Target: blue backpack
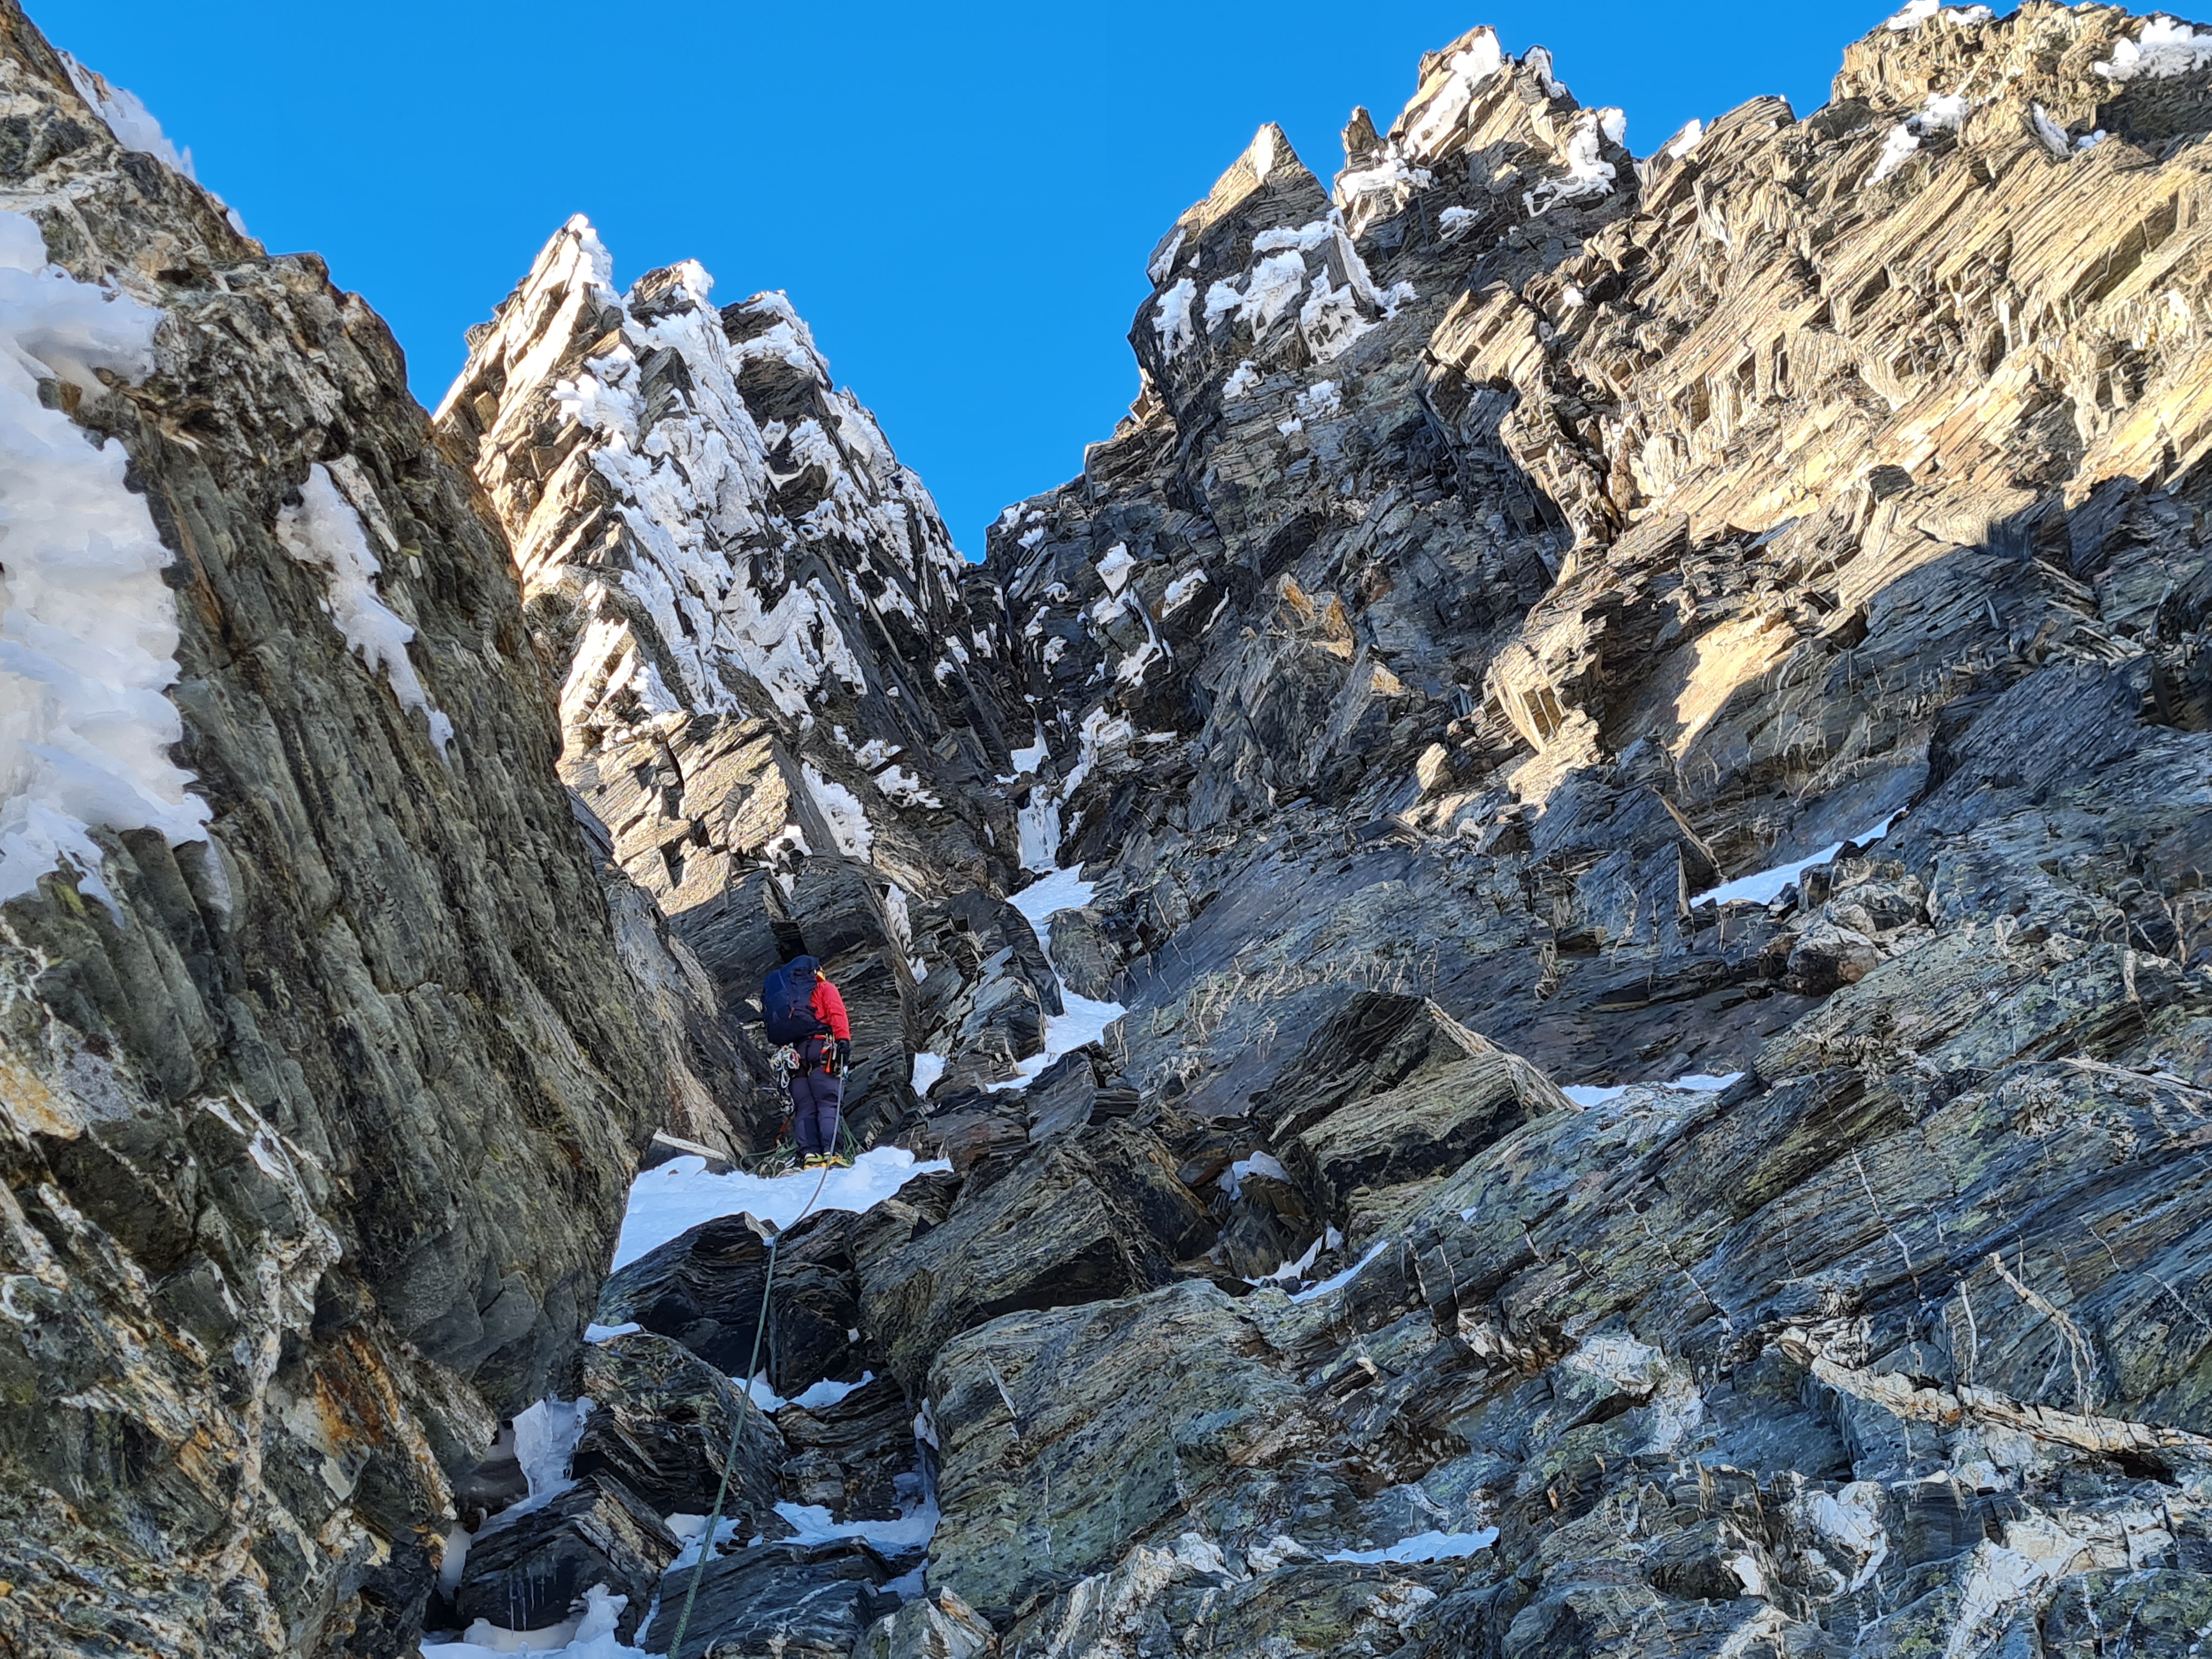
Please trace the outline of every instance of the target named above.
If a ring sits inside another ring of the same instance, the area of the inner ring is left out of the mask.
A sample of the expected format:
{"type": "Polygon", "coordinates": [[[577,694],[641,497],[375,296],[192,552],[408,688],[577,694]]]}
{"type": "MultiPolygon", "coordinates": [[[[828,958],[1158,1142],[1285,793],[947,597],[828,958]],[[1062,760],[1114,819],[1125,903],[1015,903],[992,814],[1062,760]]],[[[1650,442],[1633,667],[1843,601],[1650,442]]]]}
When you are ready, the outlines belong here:
{"type": "Polygon", "coordinates": [[[777,1044],[797,1043],[821,1034],[823,1029],[811,1006],[817,978],[817,961],[810,956],[802,956],[769,972],[764,981],[762,1002],[767,1039],[777,1044]]]}

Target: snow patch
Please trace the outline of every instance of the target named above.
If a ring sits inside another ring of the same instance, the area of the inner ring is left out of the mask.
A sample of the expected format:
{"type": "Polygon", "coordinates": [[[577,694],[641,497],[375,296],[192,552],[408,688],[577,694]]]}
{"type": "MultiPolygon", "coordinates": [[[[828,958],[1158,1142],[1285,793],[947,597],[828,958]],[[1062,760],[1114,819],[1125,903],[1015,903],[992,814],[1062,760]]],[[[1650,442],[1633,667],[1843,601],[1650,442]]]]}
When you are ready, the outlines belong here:
{"type": "Polygon", "coordinates": [[[914,1058],[911,1077],[911,1087],[915,1094],[925,1098],[942,1077],[947,1066],[947,1057],[933,1052],[924,1051],[916,1053],[914,1058]]]}
{"type": "Polygon", "coordinates": [[[1283,1165],[1273,1156],[1264,1152],[1255,1152],[1248,1158],[1236,1161],[1217,1179],[1216,1183],[1233,1201],[1240,1195],[1242,1182],[1247,1176],[1256,1175],[1289,1183],[1290,1178],[1283,1165]]]}
{"type": "Polygon", "coordinates": [[[1580,112],[1567,143],[1565,159],[1565,172],[1559,178],[1544,181],[1523,196],[1524,209],[1532,218],[1563,203],[1603,196],[1613,190],[1616,168],[1602,156],[1602,142],[1608,137],[1617,143],[1621,112],[1614,108],[1580,112]]]}
{"type": "Polygon", "coordinates": [[[2212,30],[2200,30],[2170,16],[2160,15],[2146,20],[2136,40],[2117,40],[2112,59],[2091,65],[2094,73],[2117,84],[2137,78],[2166,78],[2193,71],[2212,62],[2212,30]]]}
{"type": "Polygon", "coordinates": [[[528,1632],[507,1631],[481,1619],[474,1622],[457,1642],[423,1641],[419,1649],[423,1659],[498,1659],[501,1655],[536,1654],[568,1659],[653,1659],[643,1650],[622,1644],[614,1633],[629,1601],[626,1596],[612,1594],[603,1582],[585,1591],[586,1610],[577,1618],[555,1626],[528,1632]]]}
{"type": "Polygon", "coordinates": [[[1155,308],[1154,327],[1163,356],[1170,360],[1177,356],[1197,337],[1191,313],[1196,289],[1193,280],[1186,276],[1160,297],[1155,308]]]}
{"type": "Polygon", "coordinates": [[[1454,134],[1470,107],[1478,88],[1502,69],[1506,59],[1493,30],[1480,28],[1469,44],[1453,55],[1444,66],[1444,82],[1426,101],[1407,130],[1402,144],[1406,151],[1416,158],[1432,157],[1454,134]]]}
{"type": "Polygon", "coordinates": [[[1882,27],[1893,33],[1904,33],[1917,30],[1923,23],[1940,15],[1947,24],[1955,27],[1977,25],[1991,21],[1995,13],[1987,6],[1979,4],[1948,9],[1942,6],[1939,0],[1910,0],[1905,6],[1884,21],[1882,27]]]}
{"type": "Polygon", "coordinates": [[[827,823],[839,849],[853,859],[866,860],[872,846],[873,834],[864,809],[857,796],[843,785],[822,775],[811,763],[802,763],[801,771],[808,789],[827,823]]]}
{"type": "Polygon", "coordinates": [[[1160,603],[1159,614],[1163,619],[1172,615],[1193,597],[1200,588],[1207,583],[1208,578],[1204,569],[1195,569],[1170,581],[1164,591],[1160,603]]]}
{"type": "Polygon", "coordinates": [[[1097,562],[1096,568],[1109,592],[1119,594],[1127,583],[1129,573],[1136,564],[1125,543],[1115,542],[1097,562]]]}
{"type": "Polygon", "coordinates": [[[940,796],[926,787],[920,777],[900,766],[894,765],[874,775],[874,781],[881,791],[897,805],[934,809],[942,807],[944,804],[940,796]]]}
{"type": "Polygon", "coordinates": [[[39,398],[40,379],[57,378],[98,395],[97,368],[136,380],[153,368],[152,340],[162,313],[48,266],[42,232],[27,216],[0,212],[0,901],[31,891],[43,875],[74,863],[83,890],[114,908],[89,829],[158,830],[173,846],[204,838],[210,808],[185,788],[194,776],[169,760],[168,749],[183,738],[182,720],[163,692],[178,678],[176,605],[161,574],[170,562],[143,498],[125,487],[126,455],[120,443],[96,440],[39,398]]]}
{"type": "Polygon", "coordinates": [[[405,648],[416,637],[415,629],[384,602],[375,580],[381,573],[381,563],[370,546],[359,514],[338,490],[326,465],[318,463],[312,466],[298,506],[280,509],[276,527],[277,538],[295,562],[324,573],[325,608],[350,650],[359,654],[372,672],[381,671],[402,708],[424,713],[431,741],[444,756],[453,737],[453,721],[430,702],[405,648]]]}
{"type": "Polygon", "coordinates": [[[1695,896],[1691,901],[1692,908],[1708,902],[1718,904],[1741,902],[1771,904],[1808,869],[1832,861],[1847,843],[1863,848],[1883,839],[1904,812],[1900,808],[1869,829],[1841,842],[1835,842],[1799,860],[1739,878],[1695,896]]]}
{"type": "Polygon", "coordinates": [[[803,1171],[776,1177],[757,1176],[742,1171],[713,1175],[701,1157],[684,1157],[640,1174],[633,1183],[611,1272],[617,1270],[705,1221],[745,1212],[780,1227],[789,1226],[811,1208],[866,1212],[921,1175],[950,1171],[945,1160],[918,1161],[909,1150],[884,1146],[862,1153],[849,1168],[831,1170],[825,1179],[818,1171],[803,1171]]]}
{"type": "Polygon", "coordinates": [[[188,179],[197,179],[189,149],[180,150],[169,140],[143,101],[129,90],[114,86],[103,76],[86,67],[69,52],[59,52],[72,87],[89,103],[125,149],[153,155],[188,179]]]}
{"type": "Polygon", "coordinates": [[[1062,911],[1087,905],[1096,891],[1096,884],[1084,879],[1080,868],[1051,868],[1038,879],[1011,896],[1008,902],[1030,923],[1042,948],[1049,949],[1050,918],[1062,911]]]}
{"type": "Polygon", "coordinates": [[[795,1528],[795,1535],[783,1541],[803,1545],[848,1539],[861,1539],[884,1554],[899,1554],[925,1547],[931,1541],[940,1516],[936,1499],[929,1497],[896,1520],[866,1519],[844,1522],[835,1522],[826,1506],[801,1504],[787,1500],[775,1505],[776,1514],[795,1528]]]}
{"type": "Polygon", "coordinates": [[[1500,1535],[1497,1528],[1492,1528],[1466,1534],[1449,1534],[1435,1530],[1409,1537],[1393,1546],[1376,1549],[1337,1551],[1322,1558],[1326,1561],[1376,1565],[1389,1563],[1421,1563],[1464,1559],[1492,1546],[1500,1535]]]}
{"type": "Polygon", "coordinates": [[[1328,1279],[1291,1295],[1290,1300],[1294,1303],[1305,1303],[1334,1292],[1350,1283],[1388,1247],[1388,1240],[1378,1240],[1356,1263],[1328,1279]]]}

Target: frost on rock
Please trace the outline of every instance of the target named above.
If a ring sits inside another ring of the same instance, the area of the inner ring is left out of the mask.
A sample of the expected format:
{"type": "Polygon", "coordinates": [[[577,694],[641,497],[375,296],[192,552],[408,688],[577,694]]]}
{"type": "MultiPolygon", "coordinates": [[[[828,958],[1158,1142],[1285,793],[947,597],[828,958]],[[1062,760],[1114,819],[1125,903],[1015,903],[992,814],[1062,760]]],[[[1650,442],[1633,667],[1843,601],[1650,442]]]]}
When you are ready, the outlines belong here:
{"type": "Polygon", "coordinates": [[[277,538],[295,561],[323,572],[325,588],[324,606],[350,650],[359,654],[371,670],[382,672],[402,708],[424,713],[431,740],[442,756],[454,735],[452,720],[433,705],[406,652],[416,631],[385,603],[375,583],[382,565],[368,544],[361,517],[337,489],[325,465],[312,465],[299,505],[281,509],[276,526],[277,538]]]}
{"type": "MultiPolygon", "coordinates": [[[[1197,336],[1190,314],[1196,290],[1193,280],[1186,276],[1159,297],[1156,308],[1154,326],[1164,357],[1172,358],[1180,354],[1197,336]]],[[[1209,320],[1212,314],[1212,301],[1208,299],[1209,320]]]]}
{"type": "Polygon", "coordinates": [[[557,233],[485,331],[438,411],[441,423],[469,422],[482,474],[511,531],[527,598],[558,592],[568,623],[562,718],[574,742],[626,741],[665,717],[684,714],[776,715],[805,728],[823,701],[870,692],[861,647],[879,629],[901,650],[966,625],[961,585],[966,569],[926,488],[896,457],[871,413],[835,384],[810,331],[781,294],[766,293],[718,308],[709,273],[690,261],[648,273],[618,293],[609,253],[580,215],[557,233]]]}
{"type": "Polygon", "coordinates": [[[1960,94],[1931,94],[1922,110],[1892,129],[1886,137],[1875,165],[1865,181],[1870,185],[1882,181],[1917,151],[1922,137],[1930,134],[1957,130],[1971,109],[1967,100],[1960,94]]]}
{"type": "Polygon", "coordinates": [[[1617,168],[1602,156],[1603,143],[1608,139],[1618,145],[1625,131],[1618,109],[1582,111],[1577,116],[1565,153],[1565,171],[1559,178],[1545,180],[1522,196],[1524,209],[1533,218],[1564,203],[1605,196],[1613,189],[1617,168]]]}
{"type": "Polygon", "coordinates": [[[2166,78],[2197,70],[2212,62],[2212,30],[2203,30],[2162,14],[2147,19],[2135,40],[2122,39],[2114,43],[2112,58],[2091,65],[2094,73],[2117,84],[2134,80],[2166,78]]]}
{"type": "Polygon", "coordinates": [[[86,890],[112,908],[91,828],[158,830],[173,845],[204,838],[210,809],[186,789],[193,775],[173,763],[167,751],[183,738],[181,719],[163,692],[178,679],[176,606],[161,574],[169,562],[143,498],[125,487],[126,455],[118,442],[98,442],[39,396],[41,379],[57,379],[97,395],[96,368],[136,380],[152,368],[152,342],[161,313],[49,267],[39,225],[19,213],[0,213],[0,901],[30,892],[42,876],[72,863],[86,890]]]}

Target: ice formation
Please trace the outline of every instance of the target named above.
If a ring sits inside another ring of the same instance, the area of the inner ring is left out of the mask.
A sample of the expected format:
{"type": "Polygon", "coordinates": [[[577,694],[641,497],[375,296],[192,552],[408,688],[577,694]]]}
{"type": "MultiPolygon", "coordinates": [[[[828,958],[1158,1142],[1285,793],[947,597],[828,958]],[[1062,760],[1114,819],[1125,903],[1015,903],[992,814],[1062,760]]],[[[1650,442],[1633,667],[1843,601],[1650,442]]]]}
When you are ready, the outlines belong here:
{"type": "Polygon", "coordinates": [[[41,380],[61,380],[97,395],[96,368],[136,380],[149,370],[160,312],[49,267],[39,225],[19,213],[0,213],[0,900],[26,894],[48,872],[73,864],[86,890],[112,906],[91,829],[159,830],[173,845],[204,838],[210,811],[167,752],[184,736],[179,714],[162,693],[178,678],[175,602],[161,574],[170,561],[143,499],[125,487],[126,457],[119,443],[97,441],[39,395],[41,380]]]}
{"type": "Polygon", "coordinates": [[[424,713],[431,741],[443,755],[454,734],[452,720],[432,703],[409,657],[407,647],[416,630],[386,604],[375,583],[382,567],[368,544],[360,514],[337,489],[325,465],[313,465],[298,506],[281,509],[276,528],[279,541],[295,561],[321,571],[325,585],[324,607],[351,649],[374,672],[381,672],[402,708],[424,713]]]}

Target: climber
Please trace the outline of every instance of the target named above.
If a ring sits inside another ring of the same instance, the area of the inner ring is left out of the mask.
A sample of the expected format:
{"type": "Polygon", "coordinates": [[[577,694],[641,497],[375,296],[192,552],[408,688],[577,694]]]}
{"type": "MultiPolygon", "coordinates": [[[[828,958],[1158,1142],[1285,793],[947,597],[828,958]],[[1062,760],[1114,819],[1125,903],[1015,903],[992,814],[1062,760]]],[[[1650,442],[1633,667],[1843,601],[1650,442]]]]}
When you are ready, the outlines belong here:
{"type": "Polygon", "coordinates": [[[789,1046],[794,1055],[787,1077],[795,1137],[806,1167],[846,1163],[837,1151],[842,1086],[849,1065],[852,1034],[842,996],[802,945],[785,945],[780,967],[770,971],[764,981],[762,1005],[767,1036],[771,1042],[789,1046]]]}

